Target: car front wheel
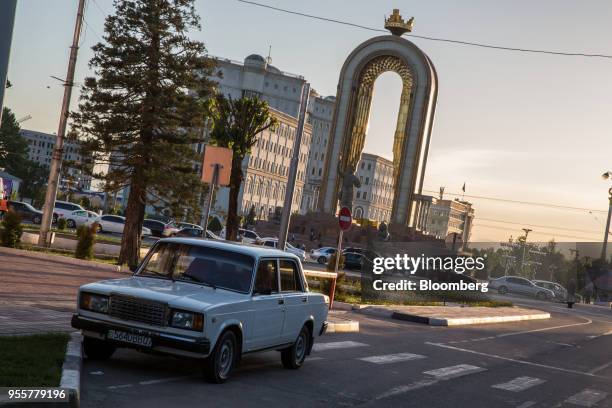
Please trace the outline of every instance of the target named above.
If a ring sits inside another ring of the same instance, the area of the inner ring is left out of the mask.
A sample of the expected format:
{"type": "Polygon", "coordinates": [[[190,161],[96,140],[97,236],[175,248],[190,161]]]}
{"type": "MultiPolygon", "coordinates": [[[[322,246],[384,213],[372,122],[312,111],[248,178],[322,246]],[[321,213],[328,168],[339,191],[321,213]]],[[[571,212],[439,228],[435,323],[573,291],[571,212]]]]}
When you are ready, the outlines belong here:
{"type": "Polygon", "coordinates": [[[543,292],[538,292],[537,294],[537,298],[540,300],[546,300],[547,298],[546,294],[543,292]]]}
{"type": "Polygon", "coordinates": [[[502,295],[507,293],[508,291],[507,287],[503,286],[501,286],[500,288],[499,286],[498,293],[501,294],[502,294],[502,295]]]}
{"type": "Polygon", "coordinates": [[[105,360],[111,357],[117,348],[111,344],[107,342],[102,340],[89,337],[84,337],[83,344],[83,349],[87,358],[94,360],[105,360]]]}
{"type": "Polygon", "coordinates": [[[76,222],[74,220],[70,219],[68,221],[67,219],[67,224],[68,228],[73,229],[77,228],[76,227],[76,222]]]}
{"type": "Polygon", "coordinates": [[[311,339],[310,331],[307,326],[303,326],[295,342],[292,346],[281,351],[281,358],[283,366],[288,369],[298,369],[303,365],[311,339]]]}
{"type": "Polygon", "coordinates": [[[209,382],[216,383],[224,383],[231,375],[237,359],[237,345],[235,333],[227,331],[222,334],[210,356],[204,361],[204,375],[209,382]]]}
{"type": "Polygon", "coordinates": [[[317,261],[318,261],[319,264],[326,264],[327,262],[327,258],[324,256],[320,256],[317,261]]]}
{"type": "Polygon", "coordinates": [[[33,219],[33,223],[36,224],[41,224],[41,217],[39,216],[35,216],[33,219]]]}

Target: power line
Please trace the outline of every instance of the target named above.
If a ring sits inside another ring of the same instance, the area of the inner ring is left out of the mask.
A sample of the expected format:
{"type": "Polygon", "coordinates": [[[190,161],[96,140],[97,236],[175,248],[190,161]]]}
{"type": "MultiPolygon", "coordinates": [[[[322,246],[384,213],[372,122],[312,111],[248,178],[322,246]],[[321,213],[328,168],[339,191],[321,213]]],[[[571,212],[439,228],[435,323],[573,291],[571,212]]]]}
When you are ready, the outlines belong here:
{"type": "Polygon", "coordinates": [[[556,226],[544,225],[540,225],[527,223],[523,223],[508,221],[478,217],[477,216],[477,220],[487,221],[514,225],[525,226],[539,228],[545,228],[566,231],[580,232],[596,234],[600,234],[601,231],[566,228],[556,226]]]}
{"type": "MultiPolygon", "coordinates": [[[[518,200],[513,200],[501,198],[483,196],[471,195],[460,193],[451,193],[446,191],[443,193],[456,197],[464,197],[482,199],[502,202],[525,205],[538,206],[559,209],[566,210],[594,212],[603,213],[607,213],[607,211],[586,208],[570,206],[560,205],[551,203],[535,202],[526,201],[518,200]]],[[[422,190],[430,193],[439,193],[438,191],[430,190],[422,190]]]]}
{"type": "MultiPolygon", "coordinates": [[[[517,52],[545,54],[561,56],[565,56],[584,57],[612,59],[612,55],[591,53],[575,52],[566,52],[546,50],[511,47],[465,41],[443,38],[426,36],[411,34],[405,34],[406,36],[431,41],[442,42],[475,47],[517,52]]],[[[346,21],[309,14],[273,6],[248,0],[237,0],[238,2],[252,5],[294,15],[358,28],[376,32],[389,32],[386,30],[367,26],[346,21]]]]}
{"type": "MultiPolygon", "coordinates": [[[[553,238],[556,237],[570,238],[582,240],[589,242],[599,242],[592,237],[572,236],[574,235],[560,234],[555,232],[545,231],[533,231],[533,234],[542,235],[551,235],[553,238]]],[[[513,228],[484,224],[478,223],[474,223],[473,228],[485,228],[501,230],[517,232],[519,230],[513,228]]]]}
{"type": "Polygon", "coordinates": [[[97,1],[98,0],[92,0],[97,9],[101,12],[104,17],[106,18],[110,13],[106,12],[99,4],[97,1]]]}

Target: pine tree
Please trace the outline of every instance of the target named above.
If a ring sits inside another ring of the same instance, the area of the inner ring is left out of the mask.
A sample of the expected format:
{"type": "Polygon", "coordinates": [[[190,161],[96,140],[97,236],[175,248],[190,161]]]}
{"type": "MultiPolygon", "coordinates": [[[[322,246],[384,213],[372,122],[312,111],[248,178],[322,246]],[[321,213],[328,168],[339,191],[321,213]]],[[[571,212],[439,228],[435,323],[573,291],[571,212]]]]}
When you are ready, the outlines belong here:
{"type": "Polygon", "coordinates": [[[211,134],[211,141],[219,146],[230,148],[233,152],[230,179],[230,186],[228,212],[226,227],[226,240],[236,240],[239,225],[239,221],[237,212],[239,191],[244,178],[242,168],[242,163],[246,155],[250,154],[251,149],[258,139],[258,135],[271,126],[275,125],[277,121],[270,113],[267,102],[256,97],[243,97],[238,99],[227,98],[218,94],[213,112],[213,128],[211,134]]]}
{"type": "Polygon", "coordinates": [[[188,38],[188,30],[200,28],[199,18],[196,14],[193,0],[115,0],[116,14],[106,18],[104,42],[93,46],[94,56],[89,63],[96,76],[85,79],[78,112],[73,114],[73,130],[83,142],[82,156],[90,162],[85,164],[84,170],[93,168],[92,164],[108,163],[110,167],[104,178],[116,191],[129,186],[129,195],[125,212],[126,220],[119,261],[133,267],[138,263],[141,231],[147,204],[163,202],[169,209],[195,205],[201,186],[198,175],[194,170],[194,160],[199,159],[191,145],[201,142],[213,84],[208,78],[213,74],[213,66],[202,43],[188,38]]]}

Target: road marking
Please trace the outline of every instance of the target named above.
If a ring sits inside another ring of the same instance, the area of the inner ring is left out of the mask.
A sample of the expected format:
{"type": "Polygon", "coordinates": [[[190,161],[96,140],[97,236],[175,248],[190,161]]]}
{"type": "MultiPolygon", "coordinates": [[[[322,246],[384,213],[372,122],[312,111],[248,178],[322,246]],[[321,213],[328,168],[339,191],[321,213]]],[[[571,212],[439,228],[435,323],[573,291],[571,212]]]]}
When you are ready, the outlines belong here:
{"type": "Polygon", "coordinates": [[[484,371],[487,369],[467,364],[458,364],[460,365],[451,366],[423,372],[423,373],[428,375],[433,376],[439,379],[448,379],[460,377],[466,375],[484,371]]]}
{"type": "Polygon", "coordinates": [[[591,377],[598,377],[592,373],[562,368],[548,365],[510,358],[493,354],[486,353],[480,352],[473,350],[465,349],[448,345],[441,343],[426,342],[424,343],[432,346],[455,350],[488,357],[512,362],[522,364],[544,368],[575,374],[583,375],[591,377]]]}
{"type": "Polygon", "coordinates": [[[587,388],[577,394],[573,395],[563,402],[584,407],[592,407],[600,401],[607,397],[608,394],[604,392],[592,389],[587,388]]]}
{"type": "Polygon", "coordinates": [[[360,360],[376,364],[386,364],[419,359],[426,358],[425,356],[416,354],[408,353],[397,353],[399,354],[394,354],[373,356],[361,358],[358,359],[360,360]]]}
{"type": "Polygon", "coordinates": [[[163,383],[177,381],[186,379],[191,378],[193,378],[193,376],[181,376],[177,377],[174,377],[158,379],[143,381],[141,381],[137,384],[142,385],[150,385],[163,383]]]}
{"type": "Polygon", "coordinates": [[[318,343],[314,343],[313,350],[316,351],[322,351],[338,349],[358,347],[368,346],[368,344],[361,343],[352,341],[342,341],[338,342],[318,343]]]}
{"type": "Polygon", "coordinates": [[[532,377],[522,376],[523,377],[518,377],[508,382],[504,383],[497,384],[492,386],[492,388],[501,389],[514,392],[517,392],[525,390],[537,385],[544,383],[546,381],[541,379],[532,377]]]}
{"type": "Polygon", "coordinates": [[[420,380],[413,383],[396,387],[389,390],[375,397],[375,400],[378,400],[394,396],[415,390],[429,386],[434,385],[440,381],[436,379],[426,379],[424,380],[420,380]]]}
{"type": "Polygon", "coordinates": [[[607,368],[610,366],[612,366],[612,361],[609,362],[604,364],[603,364],[589,371],[589,373],[594,374],[607,368]]]}
{"type": "Polygon", "coordinates": [[[114,389],[129,388],[134,386],[134,384],[124,384],[122,385],[108,386],[107,389],[114,389]]]}
{"type": "Polygon", "coordinates": [[[537,329],[523,331],[515,332],[501,334],[494,337],[501,338],[509,336],[532,333],[553,330],[563,328],[578,326],[592,324],[592,320],[581,316],[576,316],[587,320],[586,322],[570,324],[566,325],[556,326],[537,329]]]}
{"type": "Polygon", "coordinates": [[[515,408],[528,408],[536,404],[536,402],[534,401],[527,401],[518,406],[515,408]]]}

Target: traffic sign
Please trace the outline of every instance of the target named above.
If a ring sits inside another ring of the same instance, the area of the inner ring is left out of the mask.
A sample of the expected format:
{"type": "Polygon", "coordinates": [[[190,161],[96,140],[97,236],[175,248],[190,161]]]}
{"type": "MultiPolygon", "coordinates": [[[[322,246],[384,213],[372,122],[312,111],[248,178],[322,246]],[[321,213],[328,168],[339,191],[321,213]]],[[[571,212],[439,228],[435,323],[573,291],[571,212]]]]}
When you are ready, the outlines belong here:
{"type": "Polygon", "coordinates": [[[342,207],[339,213],[339,225],[342,230],[348,230],[350,227],[352,223],[352,217],[350,209],[347,207],[342,207]]]}

